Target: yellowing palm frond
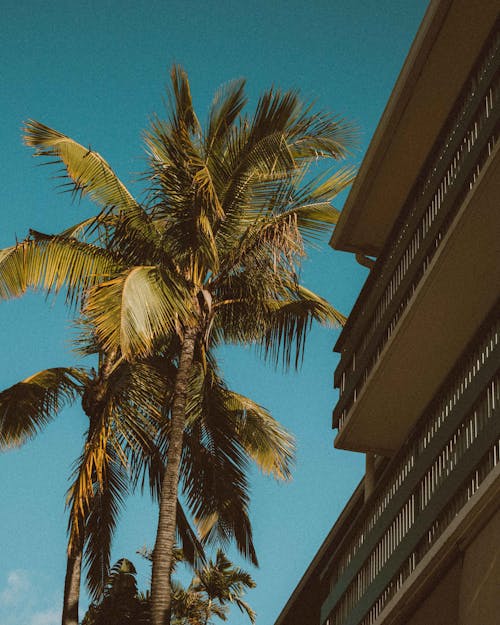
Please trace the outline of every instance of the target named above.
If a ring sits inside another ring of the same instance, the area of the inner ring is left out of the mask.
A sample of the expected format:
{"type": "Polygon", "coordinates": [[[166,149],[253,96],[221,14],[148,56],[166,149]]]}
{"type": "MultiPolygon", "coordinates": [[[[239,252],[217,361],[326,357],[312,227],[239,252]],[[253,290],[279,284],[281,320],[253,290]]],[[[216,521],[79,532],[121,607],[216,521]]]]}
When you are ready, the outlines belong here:
{"type": "Polygon", "coordinates": [[[190,301],[185,287],[160,268],[153,266],[133,267],[113,279],[97,286],[90,293],[84,310],[90,321],[95,325],[97,338],[105,351],[120,350],[126,360],[150,354],[158,340],[176,332],[178,322],[186,319],[190,312],[187,308],[190,301]]]}
{"type": "Polygon", "coordinates": [[[102,595],[109,572],[112,539],[128,487],[128,476],[125,468],[113,449],[108,444],[108,450],[104,458],[105,466],[102,471],[102,484],[94,484],[94,491],[85,523],[85,532],[86,544],[85,557],[87,569],[86,581],[90,596],[95,599],[102,595]]]}
{"type": "Polygon", "coordinates": [[[116,207],[119,211],[137,207],[137,203],[106,161],[96,152],[79,144],[65,135],[35,120],[28,120],[24,127],[24,141],[26,145],[35,148],[35,155],[55,158],[63,164],[71,181],[72,192],[88,196],[102,208],[116,207]]]}
{"type": "Polygon", "coordinates": [[[4,299],[21,296],[29,288],[44,290],[48,293],[58,293],[64,285],[67,290],[67,300],[73,303],[80,299],[86,290],[109,276],[117,268],[117,263],[110,253],[96,246],[59,236],[44,235],[33,231],[30,238],[12,247],[0,251],[0,297],[4,299]]]}
{"type": "Polygon", "coordinates": [[[7,299],[20,296],[25,293],[28,286],[28,282],[27,267],[29,254],[33,245],[33,241],[24,241],[11,247],[0,250],[0,298],[7,299]]]}
{"type": "Polygon", "coordinates": [[[260,469],[266,474],[272,474],[276,479],[287,480],[291,478],[291,466],[294,456],[294,438],[279,422],[275,420],[267,410],[247,397],[226,389],[225,394],[225,403],[228,411],[235,423],[239,441],[247,453],[260,469]]]}

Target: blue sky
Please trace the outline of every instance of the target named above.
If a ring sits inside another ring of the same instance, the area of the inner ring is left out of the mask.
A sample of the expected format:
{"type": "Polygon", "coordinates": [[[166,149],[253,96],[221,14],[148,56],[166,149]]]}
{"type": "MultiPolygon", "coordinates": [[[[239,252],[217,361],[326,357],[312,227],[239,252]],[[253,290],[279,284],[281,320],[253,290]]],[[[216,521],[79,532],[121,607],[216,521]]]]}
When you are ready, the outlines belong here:
{"type": "MultiPolygon", "coordinates": [[[[168,68],[176,61],[187,69],[199,115],[202,120],[216,87],[233,78],[246,77],[251,103],[270,85],[299,88],[304,97],[355,122],[361,130],[361,147],[352,162],[360,163],[427,5],[425,0],[314,0],[308,3],[291,0],[233,2],[96,0],[81,3],[2,0],[0,139],[3,151],[0,191],[0,247],[9,246],[32,228],[47,232],[57,231],[91,213],[91,205],[73,205],[68,196],[57,192],[52,170],[35,166],[29,150],[20,143],[21,122],[34,117],[100,152],[134,192],[141,192],[135,180],[144,167],[141,134],[153,112],[161,113],[168,68]]],[[[297,436],[297,457],[293,482],[279,485],[257,474],[252,476],[252,516],[261,569],[251,571],[258,585],[248,596],[261,625],[272,624],[362,475],[363,456],[332,449],[331,412],[337,396],[331,381],[338,358],[332,351],[338,330],[315,329],[311,334],[302,371],[285,376],[262,364],[250,350],[225,350],[221,353],[222,367],[230,386],[263,404],[297,436]]],[[[37,438],[20,449],[0,455],[2,513],[0,517],[0,622],[4,625],[53,625],[59,622],[65,563],[66,530],[65,497],[72,462],[78,455],[86,422],[78,406],[67,409],[37,438]]],[[[0,303],[0,388],[4,388],[41,369],[72,364],[70,319],[61,301],[46,301],[41,294],[30,294],[20,300],[0,303]]],[[[333,252],[324,241],[304,265],[303,281],[347,314],[353,304],[367,273],[349,254],[333,252]]],[[[134,554],[143,544],[153,545],[156,511],[147,498],[133,497],[122,516],[115,543],[114,558],[127,556],[139,564],[141,586],[147,583],[148,569],[134,554]]],[[[233,610],[231,625],[242,625],[246,620],[233,610]]]]}

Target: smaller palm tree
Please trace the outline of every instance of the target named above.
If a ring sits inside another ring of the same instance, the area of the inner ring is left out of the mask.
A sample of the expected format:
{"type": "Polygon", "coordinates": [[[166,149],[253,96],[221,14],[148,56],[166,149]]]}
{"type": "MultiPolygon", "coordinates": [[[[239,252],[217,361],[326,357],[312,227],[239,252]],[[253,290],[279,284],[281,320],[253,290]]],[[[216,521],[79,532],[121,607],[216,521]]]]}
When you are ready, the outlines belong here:
{"type": "MultiPolygon", "coordinates": [[[[241,611],[247,614],[252,624],[255,622],[255,613],[243,599],[246,590],[255,587],[255,583],[249,573],[233,565],[221,549],[216,552],[215,561],[210,560],[201,568],[194,569],[195,575],[186,589],[177,581],[172,579],[172,625],[211,625],[214,617],[226,622],[231,604],[237,605],[241,611]]],[[[107,580],[102,598],[98,603],[91,604],[83,620],[81,625],[151,625],[151,597],[149,592],[142,593],[137,590],[136,570],[132,562],[123,557],[113,566],[107,580]]],[[[174,556],[175,565],[183,560],[182,550],[176,548],[174,556]]],[[[152,562],[152,553],[145,548],[137,552],[152,562]]]]}
{"type": "Polygon", "coordinates": [[[247,614],[251,622],[255,622],[255,613],[243,599],[246,590],[256,587],[251,575],[239,567],[235,567],[220,548],[216,554],[215,561],[210,560],[204,567],[196,571],[196,575],[190,587],[193,592],[203,595],[206,599],[206,609],[202,625],[208,625],[212,615],[216,615],[226,621],[228,604],[234,604],[243,612],[247,614]]]}
{"type": "Polygon", "coordinates": [[[136,570],[132,562],[122,557],[112,568],[105,586],[104,592],[101,602],[91,604],[83,620],[81,625],[150,625],[150,616],[149,597],[138,592],[136,578],[136,570]]]}

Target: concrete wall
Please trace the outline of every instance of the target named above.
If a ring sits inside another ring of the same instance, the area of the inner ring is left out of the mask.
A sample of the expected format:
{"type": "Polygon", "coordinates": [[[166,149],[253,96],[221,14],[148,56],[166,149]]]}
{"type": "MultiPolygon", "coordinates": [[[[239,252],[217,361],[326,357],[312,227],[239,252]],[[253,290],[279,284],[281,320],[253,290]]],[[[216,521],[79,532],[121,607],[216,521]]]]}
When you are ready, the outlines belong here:
{"type": "Polygon", "coordinates": [[[464,554],[460,586],[459,625],[498,625],[500,621],[500,509],[491,519],[466,549],[464,554]]]}
{"type": "Polygon", "coordinates": [[[470,543],[463,547],[463,552],[434,586],[431,591],[413,610],[412,614],[406,614],[406,618],[401,615],[396,621],[408,625],[500,625],[500,510],[498,510],[470,543]]]}
{"type": "Polygon", "coordinates": [[[415,610],[413,614],[409,618],[407,625],[458,625],[458,593],[460,584],[461,568],[461,562],[457,561],[446,573],[436,585],[433,590],[415,610]]]}

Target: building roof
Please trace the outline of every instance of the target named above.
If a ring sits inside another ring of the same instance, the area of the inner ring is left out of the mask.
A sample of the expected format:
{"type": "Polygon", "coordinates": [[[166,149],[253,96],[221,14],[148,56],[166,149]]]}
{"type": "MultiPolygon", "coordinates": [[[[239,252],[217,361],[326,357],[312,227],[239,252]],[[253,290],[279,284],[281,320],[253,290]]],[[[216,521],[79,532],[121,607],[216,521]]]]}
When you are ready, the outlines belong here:
{"type": "Polygon", "coordinates": [[[330,242],[335,249],[370,255],[377,257],[387,241],[393,225],[444,122],[487,36],[498,17],[500,10],[498,0],[482,0],[480,10],[477,3],[467,0],[432,0],[425,15],[369,147],[330,242]]]}

